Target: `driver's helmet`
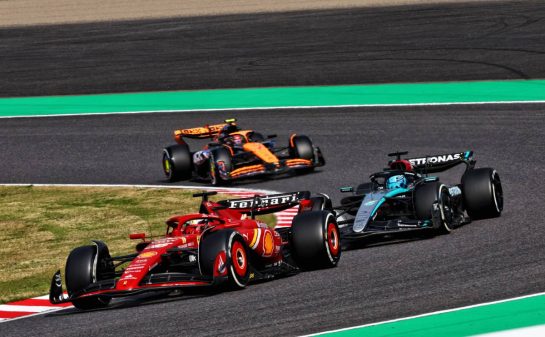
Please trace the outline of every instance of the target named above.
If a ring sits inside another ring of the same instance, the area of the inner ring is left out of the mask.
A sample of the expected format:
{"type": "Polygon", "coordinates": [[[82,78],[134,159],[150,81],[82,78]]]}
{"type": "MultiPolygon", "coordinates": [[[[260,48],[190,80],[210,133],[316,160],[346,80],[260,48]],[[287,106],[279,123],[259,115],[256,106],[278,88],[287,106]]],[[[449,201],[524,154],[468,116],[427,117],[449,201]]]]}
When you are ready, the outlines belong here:
{"type": "Polygon", "coordinates": [[[226,124],[221,130],[219,134],[219,136],[220,138],[229,136],[230,133],[236,132],[240,130],[237,126],[237,125],[233,123],[228,123],[230,124],[226,124]]]}
{"type": "Polygon", "coordinates": [[[200,234],[202,230],[202,226],[206,225],[206,221],[201,219],[197,219],[199,220],[191,220],[187,222],[184,226],[183,230],[184,234],[200,234]]]}
{"type": "Polygon", "coordinates": [[[407,180],[405,176],[403,175],[396,175],[389,177],[386,182],[386,187],[387,189],[406,188],[407,186],[407,180]]]}
{"type": "Polygon", "coordinates": [[[232,145],[235,146],[242,147],[243,141],[243,136],[239,135],[233,135],[232,138],[232,145]]]}

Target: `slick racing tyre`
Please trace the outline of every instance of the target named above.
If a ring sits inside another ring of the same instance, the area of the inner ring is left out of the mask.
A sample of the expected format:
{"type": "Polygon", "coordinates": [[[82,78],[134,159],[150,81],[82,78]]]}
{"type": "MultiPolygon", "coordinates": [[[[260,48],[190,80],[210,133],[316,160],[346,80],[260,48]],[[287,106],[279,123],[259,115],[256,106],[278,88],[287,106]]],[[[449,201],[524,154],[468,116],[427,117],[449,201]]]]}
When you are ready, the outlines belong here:
{"type": "MultiPolygon", "coordinates": [[[[292,137],[290,141],[289,152],[291,158],[299,158],[309,160],[315,165],[314,158],[314,148],[312,142],[309,137],[302,135],[297,135],[292,137]]],[[[314,166],[312,167],[296,170],[301,173],[305,173],[310,172],[314,170],[314,166]]]]}
{"type": "Polygon", "coordinates": [[[297,135],[292,138],[290,145],[290,156],[293,158],[300,158],[310,160],[314,160],[314,151],[313,147],[312,142],[309,137],[302,135],[297,135]]]}
{"type": "Polygon", "coordinates": [[[249,252],[242,236],[237,232],[233,230],[222,230],[209,233],[203,236],[199,248],[199,265],[202,275],[214,277],[215,284],[219,286],[226,286],[231,289],[240,289],[245,287],[249,283],[250,269],[249,252]]]}
{"type": "Polygon", "coordinates": [[[479,168],[468,171],[462,178],[462,189],[464,205],[469,216],[473,219],[479,219],[496,217],[500,216],[503,209],[503,192],[500,178],[498,173],[493,168],[479,168]]]}
{"type": "Polygon", "coordinates": [[[425,183],[417,187],[415,191],[413,199],[416,217],[420,220],[433,220],[433,208],[435,203],[437,203],[440,219],[439,218],[440,224],[436,229],[436,234],[447,234],[452,231],[453,227],[454,210],[451,197],[447,186],[437,181],[425,183]]]}
{"type": "Polygon", "coordinates": [[[223,175],[228,175],[232,170],[232,159],[231,152],[227,149],[223,147],[214,150],[210,158],[210,178],[212,185],[217,186],[229,185],[230,181],[221,176],[223,175]]]}
{"type": "MultiPolygon", "coordinates": [[[[109,276],[114,277],[114,269],[109,260],[110,256],[107,247],[103,244],[99,245],[77,247],[70,253],[67,259],[65,271],[65,277],[68,294],[70,296],[86,289],[91,284],[104,279],[109,276]]],[[[106,297],[91,297],[87,298],[75,299],[71,301],[75,307],[79,309],[86,310],[106,307],[110,303],[110,298],[106,297]]]]}
{"type": "Polygon", "coordinates": [[[187,144],[177,144],[168,147],[163,150],[163,156],[162,161],[163,171],[168,180],[171,182],[190,179],[192,175],[192,156],[187,144]]]}
{"type": "Polygon", "coordinates": [[[340,236],[339,230],[333,213],[329,211],[312,211],[299,214],[293,220],[292,224],[290,241],[293,252],[293,257],[297,265],[304,269],[313,269],[335,267],[339,260],[341,255],[340,236]]]}

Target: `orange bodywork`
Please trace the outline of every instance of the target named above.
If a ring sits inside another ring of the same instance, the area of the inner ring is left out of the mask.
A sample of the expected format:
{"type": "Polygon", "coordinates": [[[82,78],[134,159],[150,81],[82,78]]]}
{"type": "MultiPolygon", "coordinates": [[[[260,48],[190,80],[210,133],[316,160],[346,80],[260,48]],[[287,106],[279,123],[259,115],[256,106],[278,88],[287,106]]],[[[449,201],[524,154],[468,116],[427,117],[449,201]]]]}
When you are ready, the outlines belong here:
{"type": "Polygon", "coordinates": [[[177,143],[181,144],[185,144],[183,137],[202,139],[203,138],[210,138],[215,136],[221,131],[223,127],[228,124],[221,124],[209,125],[202,127],[198,127],[186,129],[179,129],[174,131],[174,138],[177,143]]]}
{"type": "Polygon", "coordinates": [[[253,165],[240,168],[233,170],[230,174],[231,177],[234,178],[250,173],[260,172],[264,172],[265,170],[265,166],[261,164],[257,164],[259,165],[253,165]]]}
{"type": "Polygon", "coordinates": [[[247,143],[243,144],[243,151],[254,153],[253,154],[262,160],[267,163],[276,163],[279,161],[278,159],[267,147],[260,143],[247,143]]]}
{"type": "Polygon", "coordinates": [[[306,166],[312,166],[312,162],[310,160],[304,159],[290,159],[286,160],[286,165],[290,167],[303,165],[306,166]]]}

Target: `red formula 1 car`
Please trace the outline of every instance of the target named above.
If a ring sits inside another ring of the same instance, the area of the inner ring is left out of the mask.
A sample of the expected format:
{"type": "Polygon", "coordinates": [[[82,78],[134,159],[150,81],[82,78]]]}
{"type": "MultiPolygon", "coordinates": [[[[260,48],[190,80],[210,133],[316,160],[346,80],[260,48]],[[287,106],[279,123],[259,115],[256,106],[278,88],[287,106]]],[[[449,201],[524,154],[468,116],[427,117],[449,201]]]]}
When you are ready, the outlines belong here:
{"type": "Polygon", "coordinates": [[[163,150],[162,164],[164,173],[169,181],[187,180],[193,178],[197,178],[210,181],[214,185],[223,185],[238,179],[261,176],[272,176],[290,172],[301,173],[312,171],[316,167],[325,165],[325,161],[319,148],[314,145],[308,136],[292,134],[286,146],[276,146],[275,135],[271,135],[266,138],[256,131],[239,129],[235,119],[227,119],[224,124],[209,125],[202,127],[176,130],[174,134],[175,139],[178,144],[167,147],[163,150]],[[204,139],[208,138],[212,141],[200,151],[192,152],[184,138],[195,139],[204,139]]]}
{"type": "Polygon", "coordinates": [[[217,192],[209,192],[193,195],[202,198],[199,213],[172,217],[166,221],[167,229],[165,237],[147,241],[145,234],[131,234],[131,239],[141,239],[134,254],[112,257],[105,243],[93,240],[94,245],[78,247],[69,254],[65,270],[65,279],[68,296],[64,295],[60,270],[52,277],[49,301],[54,304],[70,302],[79,309],[93,309],[107,306],[113,297],[122,297],[156,290],[173,290],[190,287],[220,286],[234,289],[243,288],[250,282],[298,272],[302,269],[317,269],[337,266],[341,253],[339,239],[339,231],[334,214],[326,210],[331,202],[325,195],[311,197],[308,191],[297,192],[215,202],[208,201],[208,197],[217,192]],[[276,212],[299,205],[299,213],[294,219],[291,227],[274,229],[258,219],[254,215],[276,212]]]}

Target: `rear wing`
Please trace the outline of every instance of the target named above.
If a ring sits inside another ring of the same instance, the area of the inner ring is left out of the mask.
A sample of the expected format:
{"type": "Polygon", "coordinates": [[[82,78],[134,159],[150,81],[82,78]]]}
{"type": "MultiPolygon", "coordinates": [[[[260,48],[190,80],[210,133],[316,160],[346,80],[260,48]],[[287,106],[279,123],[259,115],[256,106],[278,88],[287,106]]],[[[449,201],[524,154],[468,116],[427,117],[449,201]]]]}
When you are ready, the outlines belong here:
{"type": "Polygon", "coordinates": [[[466,152],[435,155],[429,155],[424,157],[414,158],[408,158],[404,160],[408,161],[411,165],[413,170],[418,173],[432,173],[444,171],[463,163],[467,165],[473,165],[475,162],[473,158],[473,151],[464,151],[466,152]]]}
{"type": "Polygon", "coordinates": [[[184,129],[179,129],[174,131],[174,136],[175,140],[179,143],[183,143],[182,137],[185,137],[194,139],[198,139],[211,138],[218,134],[228,123],[222,123],[224,124],[207,125],[203,127],[199,127],[184,129]]]}
{"type": "Polygon", "coordinates": [[[294,192],[270,195],[259,196],[257,195],[251,198],[233,199],[222,200],[217,203],[226,208],[237,210],[242,213],[253,215],[268,214],[277,212],[299,205],[302,200],[308,200],[310,197],[310,191],[297,191],[299,192],[294,192]]]}

